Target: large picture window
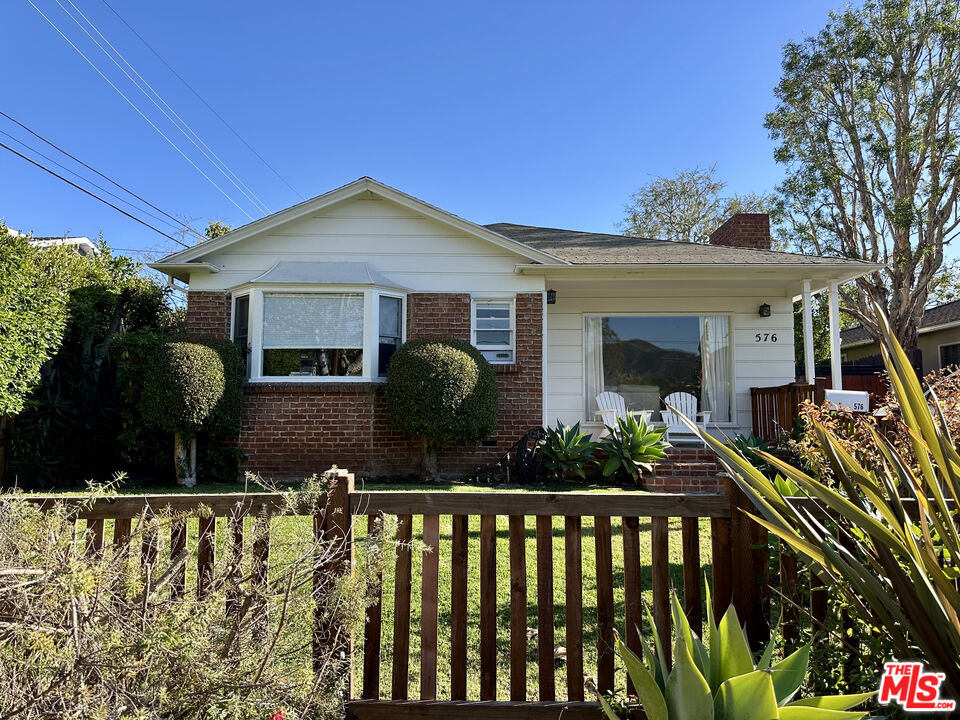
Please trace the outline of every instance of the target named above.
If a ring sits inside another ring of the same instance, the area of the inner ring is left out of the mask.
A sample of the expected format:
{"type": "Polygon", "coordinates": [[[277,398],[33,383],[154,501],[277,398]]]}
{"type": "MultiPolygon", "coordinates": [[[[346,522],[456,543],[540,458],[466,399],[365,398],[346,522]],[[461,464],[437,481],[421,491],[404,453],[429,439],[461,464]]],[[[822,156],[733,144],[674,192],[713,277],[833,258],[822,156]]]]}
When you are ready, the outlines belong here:
{"type": "Polygon", "coordinates": [[[265,293],[263,297],[262,375],[267,377],[288,376],[361,376],[363,372],[364,324],[364,297],[362,293],[265,293]]]}
{"type": "Polygon", "coordinates": [[[686,392],[698,398],[700,410],[711,411],[711,422],[729,422],[731,418],[732,374],[729,318],[723,315],[707,316],[586,316],[584,329],[586,409],[588,421],[596,418],[596,396],[607,390],[623,395],[629,409],[659,411],[663,409],[662,399],[673,392],[686,392]]]}

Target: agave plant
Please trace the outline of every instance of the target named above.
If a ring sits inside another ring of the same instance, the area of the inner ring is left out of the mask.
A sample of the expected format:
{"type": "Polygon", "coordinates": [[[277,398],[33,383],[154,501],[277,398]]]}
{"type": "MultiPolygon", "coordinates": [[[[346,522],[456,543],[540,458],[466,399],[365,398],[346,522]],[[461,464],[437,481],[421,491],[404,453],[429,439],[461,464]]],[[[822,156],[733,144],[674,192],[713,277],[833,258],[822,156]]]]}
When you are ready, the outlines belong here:
{"type": "Polygon", "coordinates": [[[585,468],[589,463],[594,461],[594,454],[597,444],[592,442],[590,434],[581,432],[579,422],[572,426],[565,425],[558,420],[555,428],[546,428],[546,437],[539,442],[540,449],[543,454],[545,466],[561,479],[570,473],[585,479],[585,468]]]}
{"type": "Polygon", "coordinates": [[[815,574],[849,599],[850,607],[870,623],[884,629],[896,646],[898,659],[921,659],[946,675],[946,688],[955,698],[960,691],[960,594],[955,583],[960,575],[960,532],[957,525],[960,502],[960,458],[947,428],[934,388],[925,394],[908,359],[878,306],[875,310],[883,338],[881,351],[909,438],[913,458],[907,459],[889,439],[870,427],[871,446],[855,457],[845,449],[834,432],[815,422],[814,429],[840,487],[836,489],[766,452],[757,453],[783,476],[784,482],[774,484],[740,454],[703,433],[701,437],[713,448],[759,512],[753,518],[794,549],[815,574]],[[805,499],[790,498],[787,490],[803,492],[805,499]],[[832,519],[825,522],[823,510],[828,510],[832,519]]]}
{"type": "Polygon", "coordinates": [[[665,450],[672,446],[662,438],[666,432],[666,428],[651,428],[642,416],[638,420],[634,415],[628,414],[624,417],[618,417],[616,427],[607,426],[609,435],[601,441],[600,447],[611,454],[603,468],[603,475],[607,478],[622,467],[636,483],[644,471],[651,471],[653,463],[665,458],[665,450]]]}
{"type": "MultiPolygon", "coordinates": [[[[665,665],[662,641],[655,638],[655,650],[642,643],[642,660],[616,637],[616,647],[636,691],[648,720],[852,720],[865,717],[866,712],[848,710],[863,703],[876,693],[794,699],[805,677],[810,651],[809,643],[776,663],[771,663],[776,639],[771,639],[759,661],[755,663],[744,631],[732,604],[716,626],[709,595],[707,599],[709,635],[709,648],[693,633],[675,593],[672,598],[673,621],[676,632],[672,670],[665,665]]],[[[604,697],[597,695],[609,720],[620,720],[604,697]]]]}

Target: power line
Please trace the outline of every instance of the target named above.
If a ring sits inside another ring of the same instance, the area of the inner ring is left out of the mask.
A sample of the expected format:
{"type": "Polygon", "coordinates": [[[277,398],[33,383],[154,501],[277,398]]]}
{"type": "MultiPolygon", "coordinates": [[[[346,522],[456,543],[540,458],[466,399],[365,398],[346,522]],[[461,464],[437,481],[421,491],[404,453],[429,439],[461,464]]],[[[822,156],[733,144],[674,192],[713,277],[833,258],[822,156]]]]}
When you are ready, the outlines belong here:
{"type": "Polygon", "coordinates": [[[83,181],[120,202],[155,219],[179,230],[180,228],[175,224],[161,217],[143,209],[130,202],[109,190],[93,182],[48,156],[10,134],[0,129],[0,135],[3,135],[27,150],[55,165],[64,171],[83,181]]]}
{"type": "Polygon", "coordinates": [[[100,30],[76,5],[72,0],[66,0],[83,19],[136,76],[140,83],[129,74],[117,61],[87,30],[59,0],[54,0],[63,11],[135,86],[194,146],[216,169],[260,211],[269,214],[271,210],[256,194],[209,146],[132,65],[125,57],[106,37],[100,30]],[[162,107],[140,86],[141,82],[165,107],[162,107]]]}
{"type": "Polygon", "coordinates": [[[199,92],[192,87],[129,23],[105,0],[100,0],[151,52],[212,114],[246,147],[292,191],[302,200],[307,199],[298,191],[259,153],[201,96],[199,92]]]}
{"type": "MultiPolygon", "coordinates": [[[[44,143],[91,171],[116,187],[130,195],[154,210],[160,213],[178,226],[188,231],[201,240],[208,239],[186,223],[161,209],[133,191],[98,170],[35,131],[15,118],[0,109],[0,116],[9,120],[44,143]]],[[[46,157],[37,151],[33,150],[36,154],[46,157]]],[[[61,167],[63,166],[51,160],[61,167]]]]}
{"type": "Polygon", "coordinates": [[[65,182],[75,188],[96,199],[105,204],[129,218],[141,224],[163,236],[185,247],[190,247],[186,243],[172,236],[104,199],[87,189],[75,183],[4,143],[0,141],[0,146],[37,167],[65,182]]]}
{"type": "Polygon", "coordinates": [[[44,14],[32,0],[26,0],[43,18],[121,97],[169,144],[214,187],[236,207],[251,220],[255,219],[228,194],[168,137],[164,134],[162,130],[101,71],[99,67],[88,58],[76,44],[72,42],[54,22],[44,14]]]}

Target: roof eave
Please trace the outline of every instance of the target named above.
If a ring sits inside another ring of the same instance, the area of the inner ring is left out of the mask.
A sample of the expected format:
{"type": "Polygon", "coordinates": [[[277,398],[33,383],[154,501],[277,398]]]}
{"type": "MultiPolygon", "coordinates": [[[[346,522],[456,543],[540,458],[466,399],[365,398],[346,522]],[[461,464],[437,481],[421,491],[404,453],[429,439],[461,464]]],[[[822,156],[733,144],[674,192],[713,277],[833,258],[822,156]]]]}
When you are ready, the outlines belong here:
{"type": "Polygon", "coordinates": [[[189,278],[192,273],[218,273],[221,268],[213,264],[204,262],[191,262],[171,263],[162,261],[154,263],[148,263],[147,267],[169,276],[182,282],[189,282],[189,278]]]}

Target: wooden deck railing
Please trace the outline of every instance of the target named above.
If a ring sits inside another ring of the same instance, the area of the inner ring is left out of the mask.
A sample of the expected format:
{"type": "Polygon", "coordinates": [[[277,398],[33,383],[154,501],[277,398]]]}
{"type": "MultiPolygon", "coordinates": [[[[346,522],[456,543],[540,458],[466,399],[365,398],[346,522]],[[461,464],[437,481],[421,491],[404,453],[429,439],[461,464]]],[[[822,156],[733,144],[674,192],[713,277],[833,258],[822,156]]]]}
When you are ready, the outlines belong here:
{"type": "Polygon", "coordinates": [[[813,384],[793,383],[772,387],[750,387],[753,430],[755,436],[767,442],[777,441],[783,432],[792,432],[795,420],[799,417],[799,408],[802,403],[808,401],[819,404],[824,401],[825,382],[820,378],[813,384]]]}
{"type": "MultiPolygon", "coordinates": [[[[356,718],[495,717],[600,718],[597,706],[584,693],[584,676],[593,676],[600,691],[615,689],[614,630],[618,630],[628,646],[640,652],[641,633],[647,633],[640,593],[651,590],[653,622],[659,632],[670,633],[670,553],[672,529],[679,526],[682,574],[677,588],[688,620],[699,633],[703,620],[700,518],[708,518],[714,610],[719,616],[732,600],[754,645],[766,641],[770,610],[769,567],[778,568],[786,628],[794,640],[802,623],[797,607],[813,607],[814,619],[826,616],[825,594],[814,586],[813,601],[800,595],[796,561],[788,554],[771,564],[767,533],[739,511],[748,505],[745,496],[729,484],[727,494],[693,495],[610,493],[356,492],[350,474],[334,476],[322,506],[291,506],[279,494],[129,496],[86,502],[80,498],[34,498],[40,504],[62,502],[84,504],[76,517],[85,523],[90,548],[103,547],[104,521],[113,520],[115,543],[130,535],[131,523],[148,509],[167,507],[198,515],[197,592],[202,593],[214,565],[219,531],[227,562],[241,563],[248,548],[251,581],[265,588],[270,556],[270,515],[280,513],[313,514],[316,535],[343,541],[344,553],[335,571],[349,571],[353,550],[352,533],[374,526],[379,516],[397,516],[399,546],[393,580],[382,584],[380,599],[368,609],[351,689],[347,716],[356,718]],[[566,657],[562,672],[556,661],[554,585],[562,582],[566,657]],[[528,687],[528,604],[535,601],[537,638],[535,702],[528,687]],[[479,697],[468,697],[468,656],[475,657],[478,648],[479,697]],[[562,517],[563,566],[554,568],[554,518],[562,517]],[[498,585],[498,554],[506,547],[509,588],[498,585]],[[244,543],[244,514],[262,524],[253,542],[244,543]],[[478,574],[479,608],[475,615],[469,606],[470,574],[478,574]],[[622,577],[623,611],[615,604],[614,551],[622,577]],[[411,670],[411,633],[416,626],[419,667],[411,670]],[[509,618],[509,641],[497,640],[498,618],[509,618]],[[449,686],[439,687],[440,657],[448,661],[449,686]],[[536,567],[536,588],[528,586],[528,546],[536,567]],[[440,586],[440,566],[449,567],[449,592],[440,586]],[[595,573],[584,574],[584,552],[591,552],[595,573]],[[585,653],[585,636],[596,637],[596,646],[585,653]],[[649,569],[644,564],[640,547],[649,546],[649,569]],[[592,530],[593,546],[583,543],[592,530]],[[408,698],[412,686],[419,697],[408,698]],[[468,639],[478,635],[477,648],[468,639]]],[[[184,548],[187,541],[185,526],[171,528],[170,548],[184,548]]],[[[148,560],[156,545],[144,541],[142,553],[148,560]]],[[[315,627],[314,646],[326,639],[315,627]]],[[[182,577],[174,590],[186,592],[182,577]]]]}

